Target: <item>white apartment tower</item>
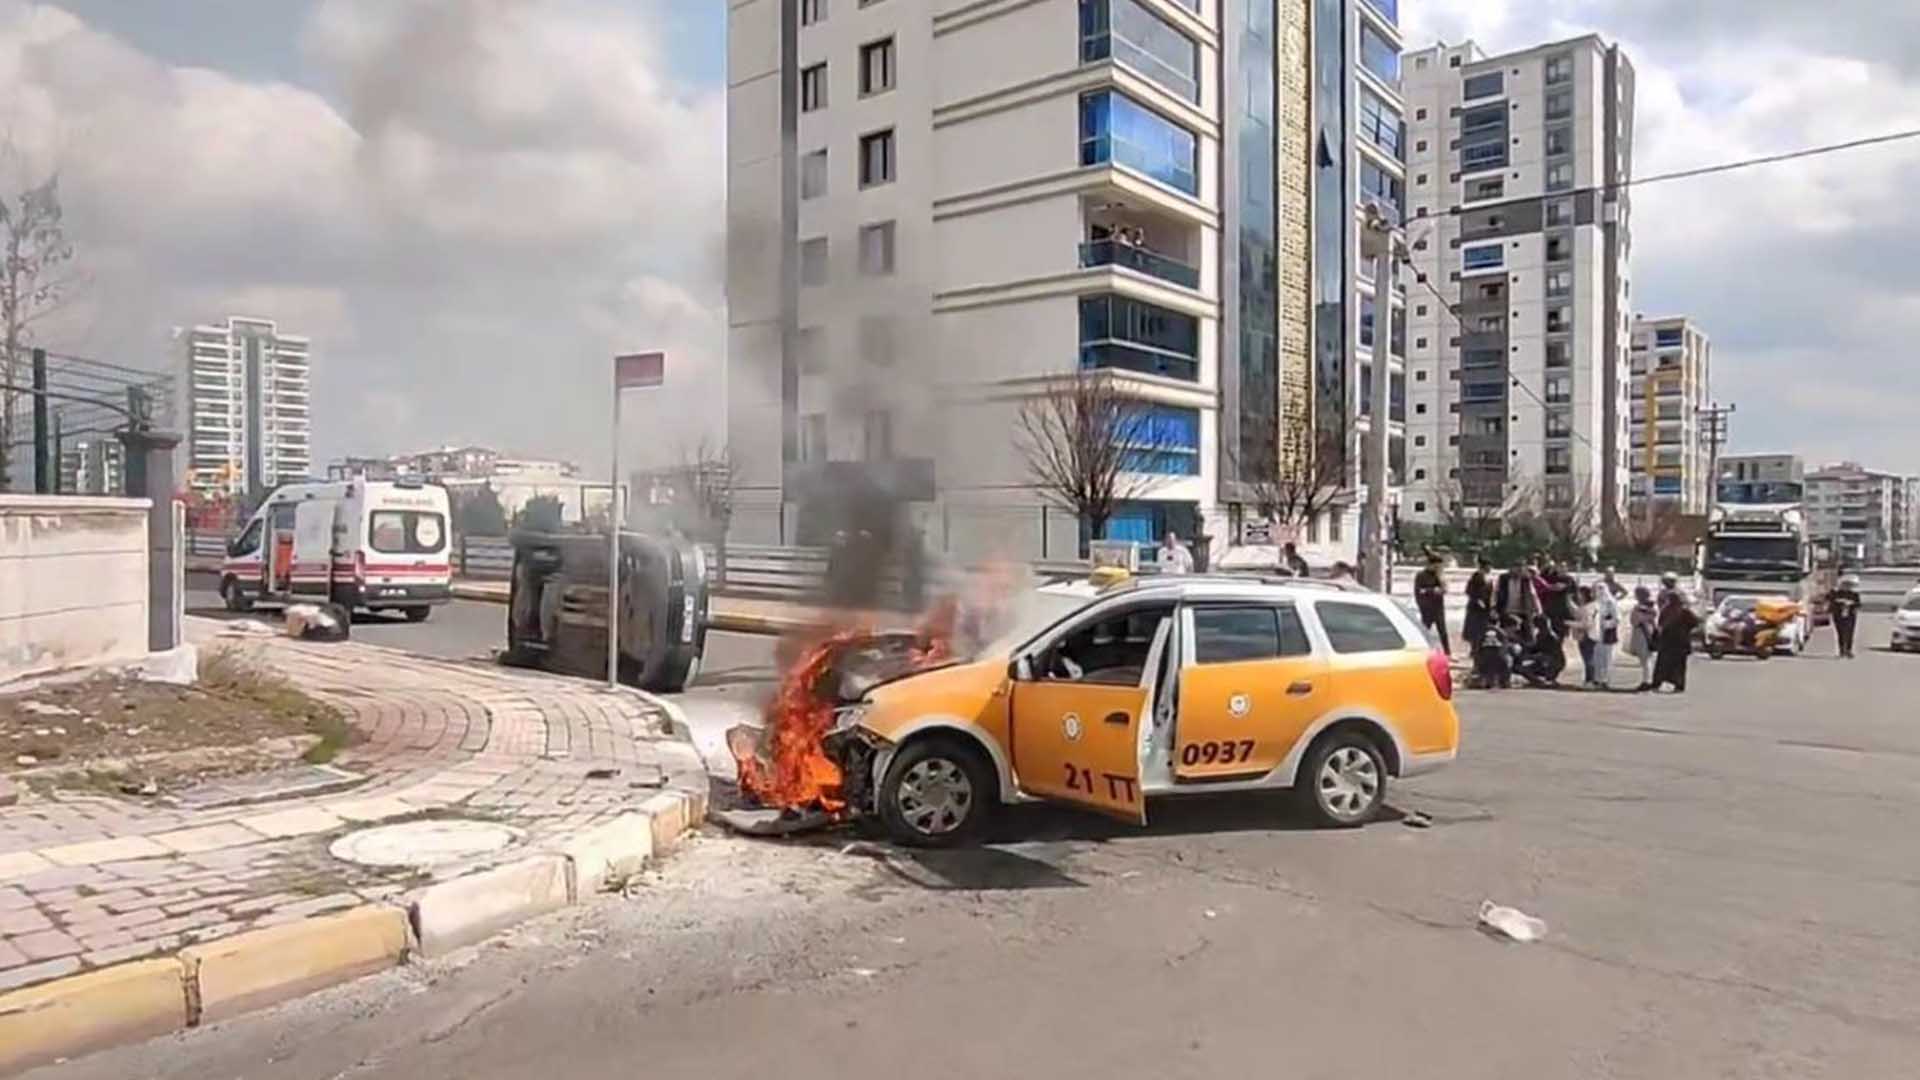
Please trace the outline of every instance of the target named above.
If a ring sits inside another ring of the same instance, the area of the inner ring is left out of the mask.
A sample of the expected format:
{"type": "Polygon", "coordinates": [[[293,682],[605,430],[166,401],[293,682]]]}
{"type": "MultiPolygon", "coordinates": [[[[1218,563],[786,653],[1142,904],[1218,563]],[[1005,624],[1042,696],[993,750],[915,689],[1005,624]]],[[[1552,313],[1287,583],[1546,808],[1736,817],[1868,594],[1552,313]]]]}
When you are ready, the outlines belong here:
{"type": "Polygon", "coordinates": [[[1227,536],[1243,463],[1275,459],[1284,436],[1312,418],[1311,0],[731,0],[729,7],[729,448],[736,470],[735,528],[743,540],[808,544],[833,527],[833,500],[853,490],[880,491],[913,503],[929,542],[959,558],[1073,556],[1080,526],[1036,491],[1014,438],[1021,406],[1073,372],[1107,370],[1152,411],[1162,452],[1140,462],[1155,484],[1114,515],[1107,536],[1146,541],[1167,530],[1227,536]]]}
{"type": "Polygon", "coordinates": [[[1710,402],[1711,344],[1707,334],[1687,317],[1639,318],[1635,320],[1631,336],[1629,407],[1631,468],[1630,511],[1637,513],[1665,508],[1689,515],[1703,515],[1710,509],[1712,449],[1706,442],[1702,412],[1710,402]]]}
{"type": "Polygon", "coordinates": [[[1620,49],[1588,36],[1499,56],[1485,57],[1474,44],[1438,45],[1404,56],[1404,96],[1409,110],[1410,256],[1424,282],[1410,283],[1410,474],[1401,512],[1416,520],[1435,520],[1456,500],[1481,508],[1533,506],[1586,508],[1608,522],[1624,509],[1629,488],[1630,198],[1620,183],[1632,176],[1634,70],[1620,49]]]}
{"type": "Polygon", "coordinates": [[[188,427],[186,481],[192,489],[206,495],[262,494],[283,483],[304,480],[313,472],[310,439],[310,340],[281,333],[272,320],[230,316],[224,323],[195,326],[185,333],[183,394],[188,427]]]}

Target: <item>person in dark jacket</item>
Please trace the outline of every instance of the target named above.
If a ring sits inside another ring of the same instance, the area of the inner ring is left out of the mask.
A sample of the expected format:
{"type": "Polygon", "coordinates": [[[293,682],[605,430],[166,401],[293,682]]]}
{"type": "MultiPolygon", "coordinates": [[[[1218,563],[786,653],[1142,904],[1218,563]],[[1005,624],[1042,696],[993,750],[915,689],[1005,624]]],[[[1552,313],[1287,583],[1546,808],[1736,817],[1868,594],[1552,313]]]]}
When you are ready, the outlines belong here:
{"type": "Polygon", "coordinates": [[[1547,618],[1554,636],[1564,641],[1567,637],[1569,624],[1572,620],[1577,585],[1573,578],[1554,561],[1548,560],[1538,584],[1543,612],[1547,618]]]}
{"type": "Polygon", "coordinates": [[[1828,599],[1829,611],[1838,637],[1838,656],[1845,658],[1854,658],[1854,642],[1861,599],[1858,589],[1859,580],[1855,575],[1849,574],[1842,577],[1837,587],[1830,592],[1828,599]]]}
{"type": "Polygon", "coordinates": [[[1489,627],[1493,610],[1493,586],[1490,576],[1493,564],[1483,556],[1466,586],[1466,608],[1463,629],[1463,638],[1470,649],[1477,648],[1489,627]]]}
{"type": "Polygon", "coordinates": [[[1678,591],[1662,593],[1658,625],[1655,668],[1653,674],[1652,689],[1657,690],[1663,685],[1671,685],[1676,693],[1684,693],[1686,688],[1687,668],[1691,651],[1692,635],[1698,620],[1678,591]]]}
{"type": "Polygon", "coordinates": [[[1294,542],[1289,541],[1284,544],[1282,561],[1286,570],[1295,577],[1304,579],[1312,577],[1310,567],[1306,560],[1300,555],[1294,542]]]}
{"type": "Polygon", "coordinates": [[[1437,636],[1441,651],[1450,655],[1451,651],[1445,614],[1446,587],[1442,573],[1442,562],[1438,555],[1429,555],[1423,569],[1416,573],[1413,583],[1414,596],[1423,627],[1432,630],[1437,636]]]}

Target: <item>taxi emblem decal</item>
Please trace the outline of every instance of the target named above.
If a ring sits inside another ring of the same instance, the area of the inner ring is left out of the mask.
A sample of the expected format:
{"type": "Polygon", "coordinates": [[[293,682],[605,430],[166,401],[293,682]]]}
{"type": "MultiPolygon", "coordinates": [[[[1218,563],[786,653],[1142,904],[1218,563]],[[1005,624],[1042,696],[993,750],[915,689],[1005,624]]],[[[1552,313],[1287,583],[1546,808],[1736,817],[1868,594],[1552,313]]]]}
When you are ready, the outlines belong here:
{"type": "Polygon", "coordinates": [[[1236,718],[1245,717],[1250,710],[1250,701],[1246,694],[1236,693],[1229,698],[1228,709],[1231,715],[1236,718]]]}
{"type": "Polygon", "coordinates": [[[1066,738],[1070,741],[1078,741],[1082,733],[1081,721],[1077,713],[1066,713],[1063,718],[1063,731],[1066,738]]]}

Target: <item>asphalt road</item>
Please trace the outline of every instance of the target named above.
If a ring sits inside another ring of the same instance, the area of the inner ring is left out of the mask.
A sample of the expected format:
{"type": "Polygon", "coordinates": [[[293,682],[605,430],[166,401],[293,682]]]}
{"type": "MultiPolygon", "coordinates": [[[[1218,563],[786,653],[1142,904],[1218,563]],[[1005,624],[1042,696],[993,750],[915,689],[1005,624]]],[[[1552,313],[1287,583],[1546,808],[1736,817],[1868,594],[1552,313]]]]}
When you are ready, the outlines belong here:
{"type": "Polygon", "coordinates": [[[1112,1077],[1742,1077],[1908,1077],[1920,1055],[1920,882],[1912,824],[1920,818],[1920,658],[1869,651],[1857,659],[1698,660],[1687,696],[1513,691],[1462,695],[1467,741],[1455,767],[1395,788],[1394,807],[1433,816],[1424,830],[1391,819],[1348,833],[1303,831],[1275,800],[1238,798],[1157,805],[1143,832],[1044,807],[1009,814],[994,844],[966,853],[907,855],[839,833],[803,842],[759,842],[707,834],[670,862],[640,893],[532,924],[500,943],[383,975],[257,1016],[33,1074],[61,1078],[468,1078],[673,1076],[840,1079],[850,1075],[1112,1077]],[[1546,940],[1515,945],[1476,930],[1475,911],[1488,898],[1546,919],[1546,940]]]}

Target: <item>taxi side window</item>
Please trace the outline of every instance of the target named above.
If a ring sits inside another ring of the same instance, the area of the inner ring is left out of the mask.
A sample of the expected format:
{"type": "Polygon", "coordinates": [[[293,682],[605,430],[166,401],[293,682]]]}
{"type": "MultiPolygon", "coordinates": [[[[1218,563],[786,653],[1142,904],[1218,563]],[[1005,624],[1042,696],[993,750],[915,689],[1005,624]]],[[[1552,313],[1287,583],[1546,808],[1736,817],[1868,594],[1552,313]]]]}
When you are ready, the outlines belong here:
{"type": "Polygon", "coordinates": [[[1348,654],[1405,650],[1408,645],[1399,628],[1385,613],[1370,605],[1322,601],[1315,604],[1315,611],[1335,653],[1348,654]]]}
{"type": "Polygon", "coordinates": [[[1116,614],[1076,628],[1046,650],[1042,670],[1048,680],[1132,686],[1139,684],[1160,623],[1171,614],[1171,606],[1151,606],[1116,614]]]}
{"type": "Polygon", "coordinates": [[[1244,606],[1240,607],[1198,607],[1193,612],[1195,636],[1194,647],[1195,662],[1199,664],[1228,663],[1307,655],[1311,650],[1297,612],[1291,607],[1244,606]]]}

